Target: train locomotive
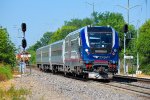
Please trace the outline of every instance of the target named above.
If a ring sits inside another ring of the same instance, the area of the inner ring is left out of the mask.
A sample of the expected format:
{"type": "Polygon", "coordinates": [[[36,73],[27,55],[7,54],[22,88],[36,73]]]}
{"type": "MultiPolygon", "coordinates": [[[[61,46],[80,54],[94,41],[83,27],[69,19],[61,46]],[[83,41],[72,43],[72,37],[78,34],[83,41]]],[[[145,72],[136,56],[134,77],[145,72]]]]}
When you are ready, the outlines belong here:
{"type": "Polygon", "coordinates": [[[70,33],[62,40],[58,41],[46,46],[37,49],[36,54],[36,62],[38,67],[43,70],[51,70],[53,73],[62,72],[66,75],[70,73],[75,76],[79,75],[83,77],[83,78],[102,79],[107,79],[112,78],[113,75],[117,73],[118,69],[118,61],[119,57],[118,53],[119,45],[119,39],[118,34],[112,27],[106,26],[86,26],[82,28],[70,33]]]}

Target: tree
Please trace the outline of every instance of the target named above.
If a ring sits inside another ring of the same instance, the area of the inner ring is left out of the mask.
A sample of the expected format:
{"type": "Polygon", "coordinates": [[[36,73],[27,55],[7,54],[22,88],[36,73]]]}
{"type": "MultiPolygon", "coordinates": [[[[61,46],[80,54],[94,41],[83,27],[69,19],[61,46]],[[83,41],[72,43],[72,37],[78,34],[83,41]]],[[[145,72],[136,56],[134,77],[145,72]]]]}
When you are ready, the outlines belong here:
{"type": "Polygon", "coordinates": [[[46,32],[45,34],[44,32],[42,39],[41,37],[40,41],[37,41],[34,45],[30,46],[27,50],[31,55],[30,63],[31,62],[33,64],[35,64],[36,58],[36,50],[41,47],[47,45],[48,45],[48,44],[51,39],[52,34],[53,36],[53,32],[46,32]]]}
{"type": "Polygon", "coordinates": [[[49,42],[53,33],[54,32],[48,32],[44,33],[43,37],[40,39],[41,45],[42,46],[46,46],[49,42]]]}
{"type": "Polygon", "coordinates": [[[140,60],[141,66],[140,67],[143,72],[150,75],[150,62],[149,64],[150,60],[150,27],[149,29],[150,25],[150,18],[147,22],[146,20],[146,24],[145,22],[140,28],[140,33],[139,37],[137,41],[137,45],[135,46],[137,46],[137,50],[140,54],[140,60]]]}
{"type": "Polygon", "coordinates": [[[2,63],[6,63],[12,66],[14,66],[14,65],[16,61],[15,57],[15,53],[16,49],[14,44],[13,44],[9,38],[9,37],[8,33],[6,29],[1,27],[0,30],[0,62],[2,63]]]}
{"type": "Polygon", "coordinates": [[[145,24],[141,26],[140,30],[140,34],[137,42],[137,49],[141,55],[142,54],[145,58],[147,58],[145,62],[148,62],[146,63],[150,62],[150,27],[149,29],[150,25],[150,20],[148,20],[145,24]]]}
{"type": "Polygon", "coordinates": [[[69,33],[75,31],[75,30],[88,25],[90,25],[94,22],[89,18],[84,18],[83,20],[81,19],[71,19],[71,21],[66,21],[64,22],[64,26],[62,26],[62,27],[57,29],[57,32],[56,30],[52,36],[51,37],[51,41],[50,39],[49,43],[52,43],[56,41],[64,39],[69,33]]]}
{"type": "Polygon", "coordinates": [[[85,18],[83,19],[71,19],[71,21],[65,21],[65,25],[63,26],[75,26],[77,29],[85,26],[90,25],[93,23],[93,20],[89,18],[85,18]]]}
{"type": "Polygon", "coordinates": [[[56,41],[64,39],[69,33],[77,29],[77,27],[73,26],[62,26],[62,28],[60,28],[55,32],[54,33],[51,37],[51,41],[50,39],[49,43],[52,43],[56,41]]]}

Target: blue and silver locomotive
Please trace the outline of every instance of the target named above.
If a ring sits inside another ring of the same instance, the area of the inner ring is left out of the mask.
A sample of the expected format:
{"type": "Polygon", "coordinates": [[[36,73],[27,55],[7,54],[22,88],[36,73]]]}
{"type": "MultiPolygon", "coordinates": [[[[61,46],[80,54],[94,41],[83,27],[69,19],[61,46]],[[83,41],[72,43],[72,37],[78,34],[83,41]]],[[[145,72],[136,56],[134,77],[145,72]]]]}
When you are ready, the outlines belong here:
{"type": "MultiPolygon", "coordinates": [[[[70,73],[71,73],[76,76],[77,75],[81,75],[86,78],[106,79],[111,78],[113,74],[117,73],[118,63],[118,57],[119,39],[118,34],[112,27],[102,26],[87,26],[80,29],[70,33],[65,37],[65,39],[60,41],[62,45],[58,47],[62,50],[56,51],[55,52],[55,53],[61,59],[62,63],[57,65],[57,63],[53,64],[53,62],[54,60],[58,60],[59,59],[54,59],[52,58],[51,54],[55,55],[51,51],[51,45],[56,45],[60,44],[59,41],[48,46],[49,48],[48,53],[49,51],[49,64],[47,64],[45,65],[44,62],[39,64],[38,62],[37,65],[42,68],[45,68],[45,67],[42,66],[49,66],[47,68],[54,71],[55,72],[59,71],[63,71],[65,74],[70,73]],[[52,62],[51,59],[53,59],[53,60],[52,62]]],[[[39,55],[38,50],[42,50],[38,48],[37,53],[39,55]]],[[[42,55],[40,57],[42,60],[42,55]]],[[[59,62],[57,61],[56,61],[54,62],[59,62]]]]}

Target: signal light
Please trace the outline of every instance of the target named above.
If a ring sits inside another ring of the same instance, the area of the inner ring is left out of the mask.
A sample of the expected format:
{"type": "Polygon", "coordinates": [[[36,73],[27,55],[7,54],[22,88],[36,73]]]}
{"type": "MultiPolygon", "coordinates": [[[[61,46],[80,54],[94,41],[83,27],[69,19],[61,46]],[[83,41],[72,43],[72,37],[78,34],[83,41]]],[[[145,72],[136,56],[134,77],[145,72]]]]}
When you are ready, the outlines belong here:
{"type": "Polygon", "coordinates": [[[22,23],[21,28],[22,26],[22,31],[25,32],[26,30],[26,23],[22,23]]]}
{"type": "Polygon", "coordinates": [[[124,33],[127,33],[128,31],[128,24],[125,24],[124,27],[124,33]]]}
{"type": "Polygon", "coordinates": [[[27,45],[26,39],[24,37],[22,40],[22,47],[25,49],[27,45]]]}

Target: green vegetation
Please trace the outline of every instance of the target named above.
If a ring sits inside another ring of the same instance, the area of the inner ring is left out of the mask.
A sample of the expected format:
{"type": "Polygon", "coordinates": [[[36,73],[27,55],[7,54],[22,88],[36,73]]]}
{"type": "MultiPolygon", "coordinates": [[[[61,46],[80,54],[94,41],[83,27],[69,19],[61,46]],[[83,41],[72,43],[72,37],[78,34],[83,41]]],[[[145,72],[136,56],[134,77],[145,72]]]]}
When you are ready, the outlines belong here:
{"type": "Polygon", "coordinates": [[[7,65],[3,66],[5,65],[1,66],[0,67],[0,81],[4,81],[12,78],[12,73],[11,68],[7,65]]]}
{"type": "Polygon", "coordinates": [[[0,27],[0,63],[5,63],[11,65],[11,67],[14,67],[15,65],[16,60],[15,57],[15,49],[16,51],[14,44],[10,41],[8,32],[7,31],[5,28],[0,27]]]}
{"type": "Polygon", "coordinates": [[[0,100],[26,100],[25,96],[31,93],[29,90],[21,88],[22,89],[16,89],[14,88],[16,87],[12,86],[7,90],[0,89],[0,100]]]}
{"type": "Polygon", "coordinates": [[[10,41],[8,32],[7,31],[5,28],[0,27],[0,81],[6,80],[12,78],[12,74],[11,71],[12,73],[11,68],[12,70],[15,65],[16,60],[15,55],[15,49],[16,51],[14,44],[10,41]]]}
{"type": "Polygon", "coordinates": [[[140,31],[139,37],[137,41],[137,45],[135,46],[137,46],[137,50],[140,54],[140,61],[141,65],[140,69],[145,73],[150,75],[150,27],[149,29],[150,25],[150,20],[149,20],[141,26],[140,31]]]}
{"type": "Polygon", "coordinates": [[[51,37],[51,41],[50,39],[49,44],[54,42],[60,40],[64,39],[67,34],[77,29],[75,26],[64,26],[60,29],[59,29],[55,32],[54,33],[51,37]]]}

